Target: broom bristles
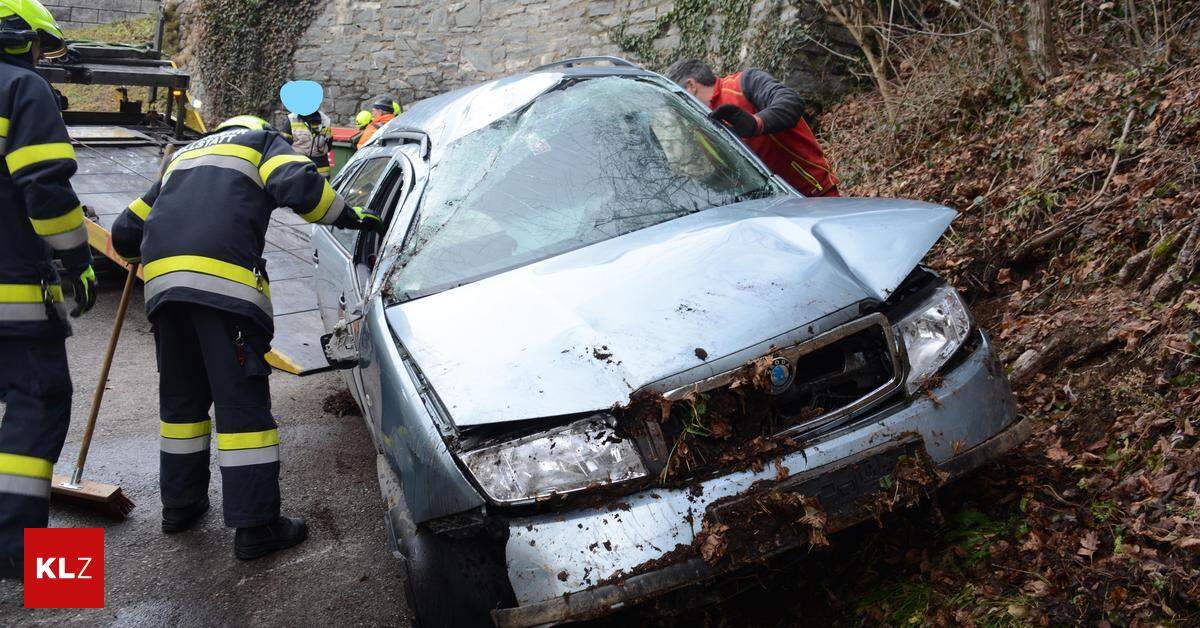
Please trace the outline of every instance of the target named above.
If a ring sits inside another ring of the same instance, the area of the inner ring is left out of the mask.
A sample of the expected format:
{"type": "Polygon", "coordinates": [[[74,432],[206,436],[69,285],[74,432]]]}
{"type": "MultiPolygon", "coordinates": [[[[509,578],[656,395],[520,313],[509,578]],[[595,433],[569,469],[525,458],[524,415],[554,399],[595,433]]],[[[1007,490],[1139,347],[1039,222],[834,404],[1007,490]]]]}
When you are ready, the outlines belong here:
{"type": "Polygon", "coordinates": [[[52,494],[56,499],[83,507],[91,508],[119,519],[125,519],[136,505],[126,496],[118,486],[99,483],[83,479],[78,486],[72,485],[65,476],[55,476],[52,483],[52,494]]]}
{"type": "Polygon", "coordinates": [[[135,506],[133,502],[119,490],[115,493],[113,497],[108,503],[111,513],[115,516],[124,519],[131,513],[135,506]]]}
{"type": "Polygon", "coordinates": [[[108,516],[122,520],[126,519],[135,507],[134,503],[118,489],[115,493],[103,500],[98,500],[93,497],[64,492],[55,492],[54,497],[57,501],[75,506],[88,508],[108,516]]]}

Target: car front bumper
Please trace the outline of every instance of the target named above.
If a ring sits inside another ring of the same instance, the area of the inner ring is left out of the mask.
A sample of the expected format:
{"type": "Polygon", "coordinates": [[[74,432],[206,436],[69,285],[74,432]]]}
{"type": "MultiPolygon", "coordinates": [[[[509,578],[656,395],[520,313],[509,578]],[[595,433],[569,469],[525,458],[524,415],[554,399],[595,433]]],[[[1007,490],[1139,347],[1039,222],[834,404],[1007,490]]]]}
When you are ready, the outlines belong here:
{"type": "MultiPolygon", "coordinates": [[[[604,506],[511,519],[506,550],[508,575],[519,606],[493,611],[497,626],[532,626],[593,618],[658,595],[720,575],[722,566],[711,566],[690,553],[673,563],[662,558],[680,546],[691,546],[711,504],[747,492],[758,482],[779,482],[779,467],[785,467],[791,478],[819,476],[891,443],[912,442],[922,446],[934,463],[952,479],[994,459],[1021,443],[1032,431],[1028,419],[1018,420],[1010,386],[984,335],[980,334],[977,348],[946,373],[940,385],[928,395],[880,408],[810,445],[786,455],[757,472],[746,470],[707,480],[689,488],[650,489],[604,506]]],[[[857,521],[831,520],[827,532],[849,526],[857,521]]]]}

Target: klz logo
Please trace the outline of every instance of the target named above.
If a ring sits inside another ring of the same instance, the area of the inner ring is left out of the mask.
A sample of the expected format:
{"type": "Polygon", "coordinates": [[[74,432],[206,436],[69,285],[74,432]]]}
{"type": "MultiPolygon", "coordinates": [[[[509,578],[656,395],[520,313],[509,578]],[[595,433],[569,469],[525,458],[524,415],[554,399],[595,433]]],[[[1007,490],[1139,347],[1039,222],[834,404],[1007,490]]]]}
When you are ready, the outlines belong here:
{"type": "Polygon", "coordinates": [[[92,561],[91,557],[82,557],[78,559],[81,564],[77,573],[67,570],[67,558],[50,558],[36,557],[36,579],[72,579],[89,580],[93,577],[86,572],[92,561]]]}
{"type": "Polygon", "coordinates": [[[24,533],[25,548],[24,563],[24,607],[29,608],[103,608],[104,602],[104,530],[99,528],[82,529],[62,528],[27,528],[24,533]]]}

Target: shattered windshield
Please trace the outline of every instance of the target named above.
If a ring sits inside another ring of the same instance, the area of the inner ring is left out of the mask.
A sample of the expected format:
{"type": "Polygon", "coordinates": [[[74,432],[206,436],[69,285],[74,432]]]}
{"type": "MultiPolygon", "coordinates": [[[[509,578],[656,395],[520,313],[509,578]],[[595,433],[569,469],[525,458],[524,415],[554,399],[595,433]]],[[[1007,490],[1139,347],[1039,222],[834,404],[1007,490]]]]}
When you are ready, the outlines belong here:
{"type": "Polygon", "coordinates": [[[432,170],[388,291],[402,302],[702,210],[781,193],[705,116],[672,92],[654,83],[630,78],[606,77],[565,83],[537,98],[529,105],[449,144],[432,170]]]}

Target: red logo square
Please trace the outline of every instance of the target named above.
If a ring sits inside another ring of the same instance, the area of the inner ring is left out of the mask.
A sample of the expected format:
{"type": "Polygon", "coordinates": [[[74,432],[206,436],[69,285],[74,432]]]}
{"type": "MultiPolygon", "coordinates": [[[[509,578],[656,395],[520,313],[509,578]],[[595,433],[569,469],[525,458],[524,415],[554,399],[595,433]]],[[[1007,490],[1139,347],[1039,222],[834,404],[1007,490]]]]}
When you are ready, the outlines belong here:
{"type": "Polygon", "coordinates": [[[24,607],[29,608],[104,608],[104,530],[100,528],[26,528],[24,532],[24,607]]]}

